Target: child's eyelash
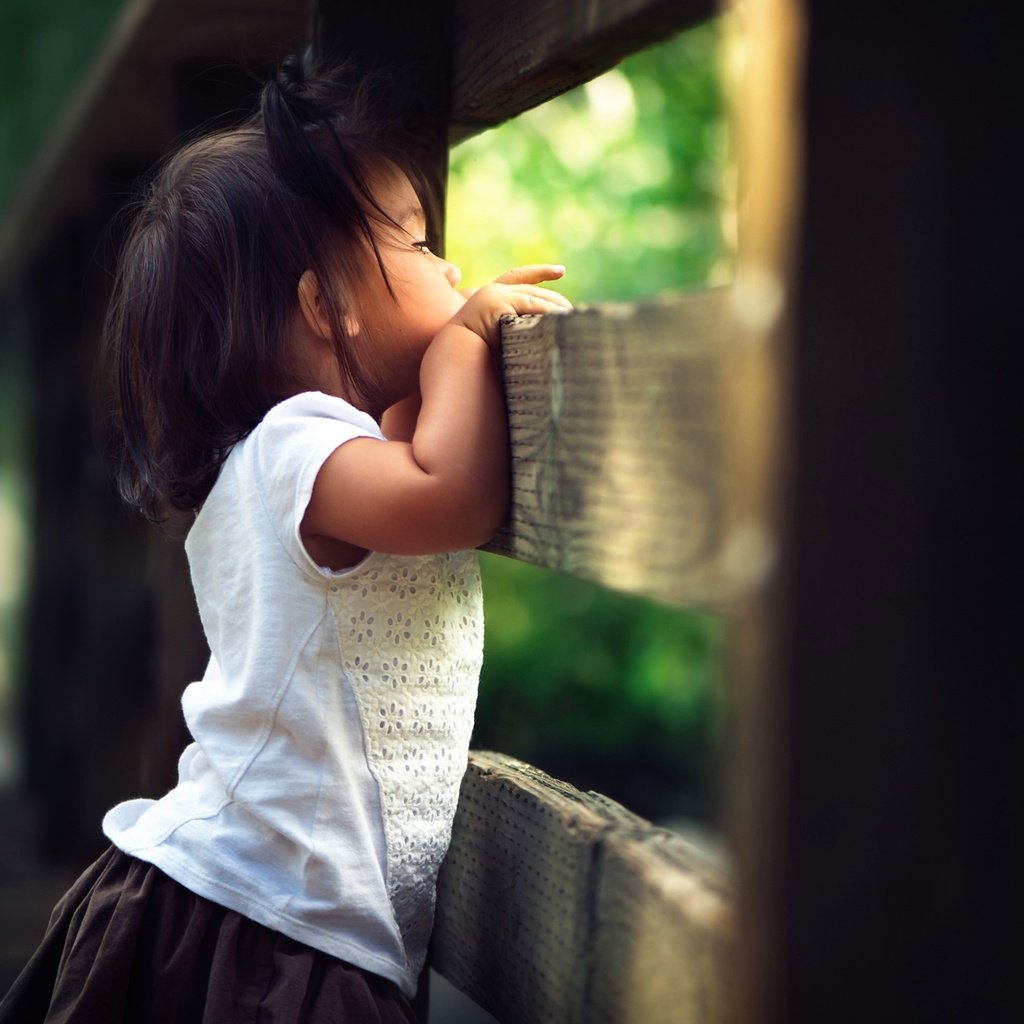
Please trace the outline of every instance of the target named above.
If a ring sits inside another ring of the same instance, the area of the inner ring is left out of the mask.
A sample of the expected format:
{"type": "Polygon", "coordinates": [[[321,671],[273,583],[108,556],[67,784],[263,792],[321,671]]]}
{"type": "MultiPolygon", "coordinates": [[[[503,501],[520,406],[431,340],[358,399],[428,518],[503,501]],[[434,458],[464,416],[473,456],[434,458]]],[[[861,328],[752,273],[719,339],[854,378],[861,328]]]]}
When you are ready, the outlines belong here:
{"type": "Polygon", "coordinates": [[[422,251],[430,251],[430,243],[424,239],[420,241],[416,241],[412,243],[412,247],[416,249],[420,249],[422,251]]]}

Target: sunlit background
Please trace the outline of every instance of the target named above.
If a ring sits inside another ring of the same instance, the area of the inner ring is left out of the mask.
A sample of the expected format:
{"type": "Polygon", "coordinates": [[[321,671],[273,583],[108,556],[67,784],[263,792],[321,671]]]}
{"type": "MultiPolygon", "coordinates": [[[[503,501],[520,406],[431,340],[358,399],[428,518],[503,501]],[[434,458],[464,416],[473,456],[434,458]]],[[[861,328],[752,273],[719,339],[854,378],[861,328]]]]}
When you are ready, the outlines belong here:
{"type": "Polygon", "coordinates": [[[455,148],[452,153],[448,212],[448,252],[462,268],[468,283],[486,279],[507,265],[550,257],[568,266],[563,290],[576,302],[632,299],[730,279],[731,265],[723,239],[723,193],[728,187],[726,171],[727,134],[718,69],[718,30],[712,23],[635,56],[583,86],[455,148]]]}
{"type": "MultiPolygon", "coordinates": [[[[731,274],[726,130],[718,64],[718,29],[712,23],[639,54],[585,86],[457,147],[452,153],[447,232],[448,255],[462,267],[465,284],[483,283],[517,262],[556,261],[568,265],[562,290],[577,304],[638,299],[728,280],[731,274]]],[[[724,716],[718,674],[720,625],[710,616],[674,611],[498,557],[484,556],[487,648],[474,745],[512,753],[586,789],[596,789],[659,821],[714,817],[716,748],[724,716]]],[[[4,0],[0,22],[0,209],[16,197],[16,186],[120,4],[109,0],[51,3],[43,21],[34,2],[4,0]]],[[[0,337],[0,772],[9,779],[16,770],[11,724],[18,677],[18,618],[32,499],[23,472],[26,451],[24,381],[17,353],[0,337]]]]}

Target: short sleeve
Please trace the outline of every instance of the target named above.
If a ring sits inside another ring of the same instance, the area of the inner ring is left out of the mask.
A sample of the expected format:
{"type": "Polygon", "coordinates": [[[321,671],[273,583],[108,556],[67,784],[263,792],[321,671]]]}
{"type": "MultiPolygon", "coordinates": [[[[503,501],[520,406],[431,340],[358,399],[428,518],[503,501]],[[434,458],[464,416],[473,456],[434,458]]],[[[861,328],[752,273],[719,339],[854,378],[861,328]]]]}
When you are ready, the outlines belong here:
{"type": "Polygon", "coordinates": [[[288,399],[271,409],[249,439],[256,486],[274,532],[289,555],[303,569],[316,568],[302,544],[299,531],[317,474],[328,457],[341,445],[358,436],[384,440],[379,427],[372,418],[341,399],[310,391],[288,399]]]}

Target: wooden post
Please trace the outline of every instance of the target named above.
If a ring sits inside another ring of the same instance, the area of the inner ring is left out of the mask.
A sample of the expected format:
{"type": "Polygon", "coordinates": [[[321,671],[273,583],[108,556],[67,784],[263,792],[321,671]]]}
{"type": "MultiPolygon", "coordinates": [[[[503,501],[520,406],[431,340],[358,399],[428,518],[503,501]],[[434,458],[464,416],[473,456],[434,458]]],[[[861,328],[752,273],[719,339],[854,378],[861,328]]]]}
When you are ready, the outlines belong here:
{"type": "Polygon", "coordinates": [[[780,935],[785,927],[779,876],[784,862],[785,754],[787,739],[781,695],[783,666],[781,637],[788,613],[784,524],[790,469],[788,461],[793,247],[800,192],[800,122],[796,98],[802,60],[798,0],[737,0],[729,14],[727,50],[739,184],[736,200],[740,221],[738,273],[731,290],[732,340],[724,373],[727,382],[728,474],[734,488],[725,561],[738,596],[730,615],[727,670],[733,726],[729,744],[730,835],[737,857],[739,914],[732,995],[734,1020],[743,1024],[781,1023],[785,1018],[770,1015],[782,1002],[780,935]]]}
{"type": "Polygon", "coordinates": [[[789,363],[790,497],[783,507],[781,614],[770,669],[759,677],[774,715],[761,767],[747,757],[741,786],[766,794],[776,815],[759,863],[749,827],[741,886],[749,910],[738,931],[749,963],[756,948],[771,958],[767,969],[750,971],[742,1021],[752,1022],[989,1021],[1022,1019],[1024,999],[1017,962],[1022,847],[1015,819],[1024,735],[1012,543],[1022,517],[1010,408],[1019,409],[1019,385],[1008,369],[1019,339],[1015,246],[1005,207],[1019,189],[1021,159],[1004,144],[1019,119],[999,45],[1013,36],[1001,12],[969,17],[941,5],[860,4],[855,10],[814,2],[807,7],[805,64],[796,93],[804,155],[793,275],[788,293],[793,355],[789,363]]]}
{"type": "Polygon", "coordinates": [[[313,5],[313,45],[316,56],[350,63],[361,73],[379,73],[381,116],[393,123],[402,146],[408,154],[409,163],[421,176],[428,192],[423,198],[428,221],[428,234],[437,252],[443,252],[445,192],[447,173],[450,96],[450,65],[452,49],[452,10],[450,0],[409,5],[339,3],[334,0],[318,0],[313,5]]]}

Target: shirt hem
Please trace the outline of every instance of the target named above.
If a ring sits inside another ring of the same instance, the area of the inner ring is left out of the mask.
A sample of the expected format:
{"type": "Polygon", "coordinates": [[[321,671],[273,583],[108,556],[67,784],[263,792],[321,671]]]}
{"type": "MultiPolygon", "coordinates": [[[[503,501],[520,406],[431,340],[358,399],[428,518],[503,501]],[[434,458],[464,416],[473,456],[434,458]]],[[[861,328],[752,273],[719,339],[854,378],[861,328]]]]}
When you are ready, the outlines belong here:
{"type": "Polygon", "coordinates": [[[368,953],[364,947],[338,939],[336,935],[313,927],[270,908],[254,899],[251,895],[196,871],[194,864],[187,863],[168,847],[146,847],[131,849],[111,840],[124,853],[153,865],[178,883],[197,895],[232,910],[264,926],[320,951],[378,975],[395,984],[406,996],[415,997],[418,979],[410,969],[403,969],[390,960],[368,953]]]}

